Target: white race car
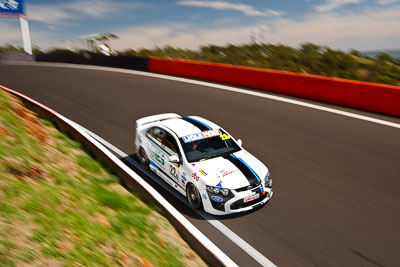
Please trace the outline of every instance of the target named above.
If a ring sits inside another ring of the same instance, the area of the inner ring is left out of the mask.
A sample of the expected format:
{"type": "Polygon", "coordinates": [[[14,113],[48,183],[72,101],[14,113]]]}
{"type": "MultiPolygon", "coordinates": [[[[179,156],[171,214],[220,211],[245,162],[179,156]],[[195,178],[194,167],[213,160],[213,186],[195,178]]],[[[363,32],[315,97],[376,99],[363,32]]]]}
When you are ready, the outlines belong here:
{"type": "Polygon", "coordinates": [[[182,117],[172,113],[144,117],[136,121],[136,138],[135,142],[137,155],[144,167],[151,170],[187,198],[191,206],[196,209],[204,208],[207,213],[218,215],[247,211],[264,204],[273,196],[272,181],[268,168],[261,162],[242,148],[242,143],[240,139],[236,141],[231,135],[219,126],[206,119],[195,116],[182,117]]]}

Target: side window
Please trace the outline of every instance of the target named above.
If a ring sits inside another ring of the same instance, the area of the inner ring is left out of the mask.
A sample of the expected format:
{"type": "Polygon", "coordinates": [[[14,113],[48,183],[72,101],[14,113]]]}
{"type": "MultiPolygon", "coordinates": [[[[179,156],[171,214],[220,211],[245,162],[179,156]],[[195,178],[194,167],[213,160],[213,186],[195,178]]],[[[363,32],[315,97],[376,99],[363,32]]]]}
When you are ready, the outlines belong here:
{"type": "Polygon", "coordinates": [[[178,147],[175,139],[171,134],[167,133],[166,132],[166,137],[163,142],[165,148],[169,153],[176,154],[178,153],[178,147]]]}
{"type": "Polygon", "coordinates": [[[146,135],[151,139],[156,140],[161,144],[162,143],[165,136],[165,132],[162,129],[155,127],[147,131],[146,135]]]}
{"type": "Polygon", "coordinates": [[[154,141],[154,142],[159,144],[160,146],[163,145],[164,149],[170,154],[180,154],[179,151],[177,143],[174,137],[163,129],[157,127],[153,127],[147,131],[146,136],[154,141]]]}
{"type": "Polygon", "coordinates": [[[154,128],[149,129],[146,133],[146,136],[150,138],[153,137],[154,137],[154,128]]]}

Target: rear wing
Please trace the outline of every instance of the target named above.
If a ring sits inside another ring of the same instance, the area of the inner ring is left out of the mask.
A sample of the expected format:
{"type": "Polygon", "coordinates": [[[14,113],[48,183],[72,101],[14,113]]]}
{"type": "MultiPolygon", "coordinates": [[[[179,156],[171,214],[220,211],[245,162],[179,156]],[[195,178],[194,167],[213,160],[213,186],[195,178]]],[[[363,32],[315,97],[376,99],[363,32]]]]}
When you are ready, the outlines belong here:
{"type": "Polygon", "coordinates": [[[150,123],[167,119],[177,118],[181,118],[182,117],[178,114],[174,113],[163,113],[165,114],[161,114],[144,117],[136,121],[136,128],[139,128],[144,125],[150,123]]]}

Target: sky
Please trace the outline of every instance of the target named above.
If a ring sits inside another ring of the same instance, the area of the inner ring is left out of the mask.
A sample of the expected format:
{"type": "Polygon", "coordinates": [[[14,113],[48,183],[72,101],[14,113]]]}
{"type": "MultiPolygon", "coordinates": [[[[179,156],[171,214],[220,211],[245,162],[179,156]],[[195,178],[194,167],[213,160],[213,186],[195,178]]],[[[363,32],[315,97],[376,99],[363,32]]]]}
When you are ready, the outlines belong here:
{"type": "MultiPolygon", "coordinates": [[[[30,28],[32,43],[42,49],[48,49],[54,47],[71,47],[68,42],[85,35],[102,32],[111,32],[121,37],[111,42],[112,48],[118,50],[162,47],[168,45],[180,48],[198,49],[200,46],[209,44],[220,45],[248,43],[252,40],[257,42],[278,43],[295,47],[302,43],[309,42],[343,50],[356,49],[362,51],[400,48],[400,0],[294,0],[290,1],[280,0],[223,0],[219,1],[209,0],[178,0],[172,1],[150,0],[25,0],[25,10],[30,28]]],[[[18,19],[0,17],[0,46],[7,44],[22,46],[20,28],[18,19]]],[[[0,3],[10,0],[0,0],[0,3]]]]}

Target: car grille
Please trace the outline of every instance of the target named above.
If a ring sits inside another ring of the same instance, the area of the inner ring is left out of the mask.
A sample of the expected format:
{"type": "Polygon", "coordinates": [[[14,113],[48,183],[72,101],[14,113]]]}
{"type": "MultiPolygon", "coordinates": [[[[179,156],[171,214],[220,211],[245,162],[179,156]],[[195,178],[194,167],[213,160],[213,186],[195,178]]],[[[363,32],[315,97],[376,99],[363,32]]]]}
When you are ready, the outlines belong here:
{"type": "Polygon", "coordinates": [[[259,187],[254,190],[252,190],[254,194],[260,193],[260,197],[254,200],[248,202],[244,202],[244,199],[239,199],[241,200],[236,201],[230,205],[230,209],[233,210],[244,208],[251,206],[261,201],[264,197],[261,192],[261,188],[259,187]]]}
{"type": "Polygon", "coordinates": [[[256,183],[258,184],[249,185],[241,188],[235,189],[236,192],[239,192],[251,190],[256,188],[260,186],[260,183],[256,183]]]}

